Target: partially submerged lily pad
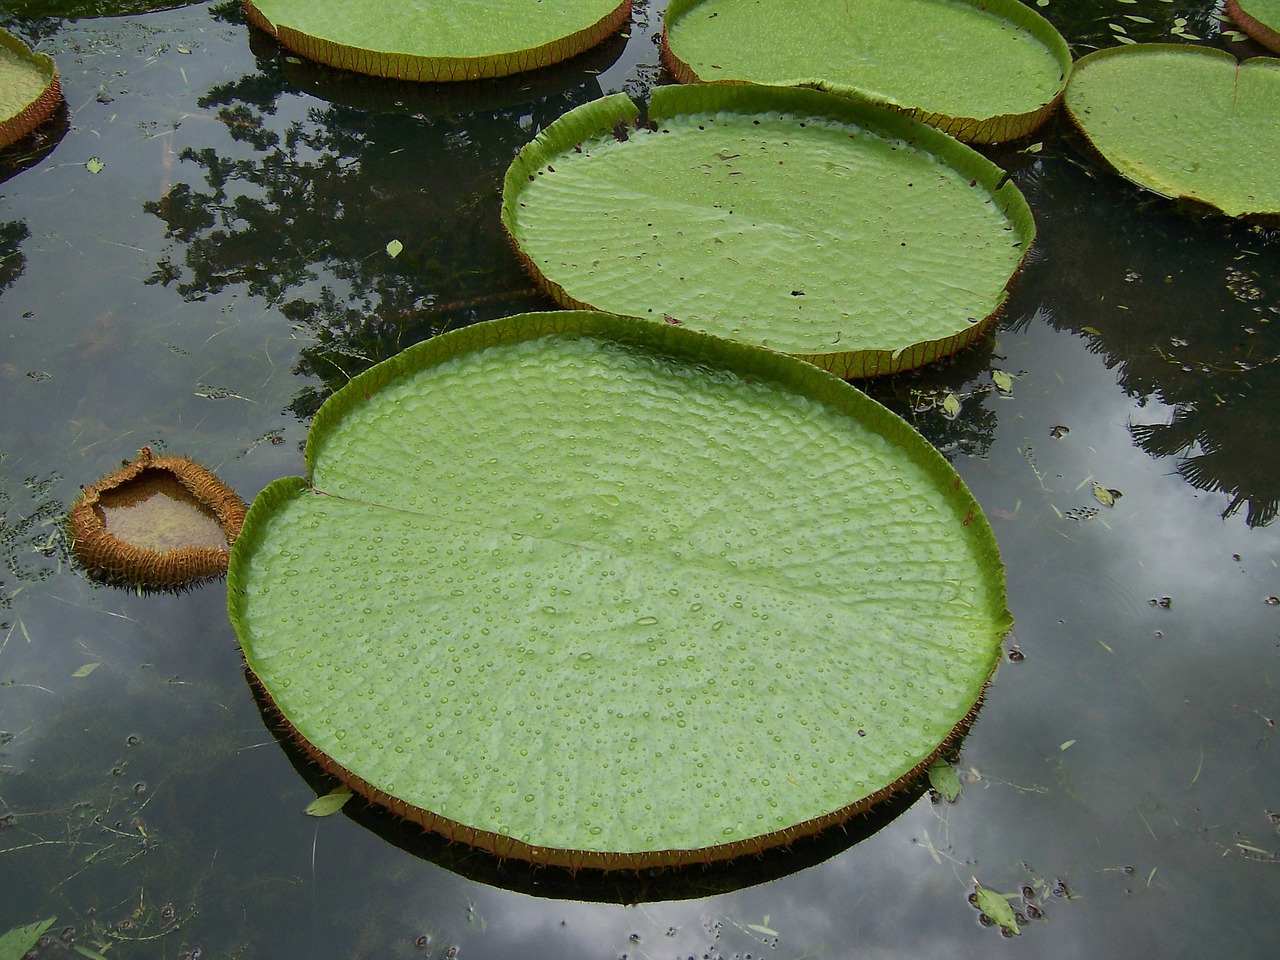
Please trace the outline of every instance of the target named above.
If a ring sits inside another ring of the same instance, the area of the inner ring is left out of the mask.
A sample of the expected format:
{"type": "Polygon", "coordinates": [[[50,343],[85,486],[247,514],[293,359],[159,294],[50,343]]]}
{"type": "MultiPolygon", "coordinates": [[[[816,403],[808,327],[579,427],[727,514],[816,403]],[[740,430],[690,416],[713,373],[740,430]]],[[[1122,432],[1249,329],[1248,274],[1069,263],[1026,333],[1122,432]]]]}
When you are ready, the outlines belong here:
{"type": "Polygon", "coordinates": [[[334,67],[390,78],[423,81],[454,81],[498,77],[546,66],[579,54],[604,40],[629,21],[631,0],[483,0],[443,3],[405,3],[394,0],[242,0],[250,21],[302,56],[334,67]]]}
{"type": "Polygon", "coordinates": [[[433,832],[507,856],[570,867],[633,868],[699,862],[758,852],[845,820],[915,780],[972,715],[1010,624],[997,545],[977,504],[946,461],[904,422],[840,380],[785,355],[634,318],[572,311],[524,315],[467,327],[410,348],[353,380],[317,413],[306,444],[309,479],[283,478],[258,495],[234,548],[228,579],[229,612],[255,680],[313,758],[357,791],[433,832]]]}
{"type": "Polygon", "coordinates": [[[1034,223],[1023,196],[996,165],[953,139],[887,108],[812,90],[742,85],[663,86],[654,90],[648,113],[655,130],[631,128],[639,109],[623,94],[578,107],[549,126],[523,149],[506,174],[502,219],[528,269],[558,302],[683,325],[801,356],[846,378],[899,372],[947,355],[977,340],[999,312],[1034,238],[1034,223]]]}
{"type": "Polygon", "coordinates": [[[1273,51],[1280,52],[1280,0],[1227,0],[1225,7],[1226,11],[1237,25],[1254,40],[1273,51]]]}
{"type": "Polygon", "coordinates": [[[0,27],[0,148],[10,145],[30,133],[56,110],[61,101],[60,83],[55,63],[48,55],[32,51],[25,43],[0,27]]]}
{"type": "Polygon", "coordinates": [[[1139,44],[1096,51],[1078,61],[1065,100],[1066,109],[1093,147],[1124,177],[1165,197],[1195,201],[1234,217],[1274,217],[1280,210],[1280,68],[1280,60],[1261,56],[1241,63],[1224,51],[1200,46],[1169,44],[1139,44]]]}
{"type": "Polygon", "coordinates": [[[1066,42],[1049,22],[1017,0],[790,0],[765,4],[752,0],[672,0],[666,9],[663,42],[664,63],[681,82],[745,82],[812,86],[842,94],[864,96],[896,107],[965,141],[985,143],[1017,139],[1031,133],[1050,116],[1066,85],[1072,62],[1066,42]]]}
{"type": "Polygon", "coordinates": [[[226,571],[231,546],[239,532],[246,513],[245,504],[209,470],[184,457],[157,457],[145,446],[134,461],[86,488],[68,516],[73,549],[80,562],[96,576],[158,589],[176,588],[219,576],[226,571]]]}

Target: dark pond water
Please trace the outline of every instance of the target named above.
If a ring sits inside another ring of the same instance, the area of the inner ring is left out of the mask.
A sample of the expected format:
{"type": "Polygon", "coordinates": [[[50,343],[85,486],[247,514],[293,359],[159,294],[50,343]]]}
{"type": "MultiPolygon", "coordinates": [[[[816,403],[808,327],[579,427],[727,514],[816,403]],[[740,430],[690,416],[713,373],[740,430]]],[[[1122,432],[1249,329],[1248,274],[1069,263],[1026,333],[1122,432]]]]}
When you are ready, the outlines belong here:
{"type": "MultiPolygon", "coordinates": [[[[1058,123],[1027,144],[999,152],[1036,212],[1041,237],[1004,321],[985,342],[929,370],[867,385],[950,457],[989,513],[1006,561],[1017,657],[1005,662],[958,760],[964,791],[953,805],[910,794],[884,815],[745,867],[636,881],[523,871],[415,837],[354,802],[338,817],[311,819],[302,810],[332,785],[279,743],[247,684],[219,582],[175,597],[99,587],[70,564],[60,520],[79,490],[146,444],[207,463],[247,499],[277,476],[302,473],[301,442],[318,403],[356,371],[446,327],[544,305],[507,249],[496,220],[500,177],[516,148],[564,110],[615,89],[642,95],[660,78],[654,42],[662,4],[640,0],[632,33],[557,71],[465,90],[423,89],[342,76],[288,58],[225,2],[118,19],[44,20],[0,6],[0,20],[59,60],[69,111],[1,161],[0,213],[0,930],[49,916],[66,935],[38,953],[63,958],[79,945],[117,957],[741,957],[1277,957],[1280,901],[1280,589],[1280,237],[1263,229],[1192,217],[1100,171],[1058,123]],[[975,881],[1019,898],[1029,921],[1016,940],[982,924],[967,900],[975,881]],[[1110,508],[1094,498],[1094,482],[1122,494],[1110,508]],[[954,420],[940,412],[947,392],[963,401],[954,420]],[[995,388],[995,372],[1014,377],[1007,395],[995,388]],[[391,261],[383,247],[396,237],[405,253],[391,261]]],[[[1208,3],[1053,0],[1044,8],[1080,53],[1115,42],[1114,22],[1136,39],[1172,39],[1176,29],[1228,48],[1208,3]]]]}

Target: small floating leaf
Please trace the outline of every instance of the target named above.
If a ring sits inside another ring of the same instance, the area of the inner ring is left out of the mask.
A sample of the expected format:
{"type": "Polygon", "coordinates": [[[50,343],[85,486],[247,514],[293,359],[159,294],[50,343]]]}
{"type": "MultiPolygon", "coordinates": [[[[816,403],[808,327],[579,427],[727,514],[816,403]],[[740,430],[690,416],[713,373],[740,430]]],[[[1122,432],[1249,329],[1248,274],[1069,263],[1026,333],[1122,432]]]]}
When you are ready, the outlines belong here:
{"type": "Polygon", "coordinates": [[[1059,749],[1060,751],[1064,751],[1068,749],[1078,741],[1075,739],[1070,739],[1060,744],[1059,749]]]}
{"type": "Polygon", "coordinates": [[[942,409],[947,416],[953,419],[960,414],[961,404],[957,396],[953,392],[948,392],[944,398],[942,404],[942,409]]]}
{"type": "Polygon", "coordinates": [[[961,790],[961,785],[958,777],[953,767],[945,760],[940,758],[932,763],[927,771],[931,787],[947,802],[953,802],[959,797],[961,790]]]}
{"type": "Polygon", "coordinates": [[[19,960],[34,947],[39,939],[55,921],[57,917],[52,917],[27,925],[15,927],[0,936],[0,960],[19,960]]]}
{"type": "Polygon", "coordinates": [[[394,259],[402,252],[404,248],[402,242],[398,239],[393,239],[387,243],[385,248],[388,255],[394,259]]]}
{"type": "Polygon", "coordinates": [[[73,678],[83,678],[88,676],[96,670],[102,664],[99,662],[91,662],[83,665],[76,670],[72,675],[73,678]]]}
{"type": "Polygon", "coordinates": [[[1100,503],[1107,507],[1114,507],[1117,499],[1119,495],[1119,491],[1103,487],[1102,485],[1094,481],[1092,485],[1094,498],[1100,503]]]}
{"type": "Polygon", "coordinates": [[[1013,934],[1020,934],[1014,910],[1007,899],[1002,895],[984,887],[979,884],[975,884],[975,893],[978,907],[981,911],[1006,930],[1013,934]]]}
{"type": "Polygon", "coordinates": [[[98,157],[92,157],[84,164],[89,173],[95,175],[101,172],[105,167],[105,162],[98,157]]]}
{"type": "Polygon", "coordinates": [[[1010,393],[1012,390],[1014,378],[1006,372],[1001,370],[992,370],[992,376],[993,382],[999,391],[1003,393],[1010,393]]]}
{"type": "Polygon", "coordinates": [[[339,811],[353,795],[352,789],[344,785],[336,788],[328,793],[317,798],[310,803],[304,811],[306,815],[319,818],[329,816],[339,811]]]}
{"type": "Polygon", "coordinates": [[[90,960],[108,960],[104,955],[96,951],[78,944],[72,945],[76,952],[90,960]]]}

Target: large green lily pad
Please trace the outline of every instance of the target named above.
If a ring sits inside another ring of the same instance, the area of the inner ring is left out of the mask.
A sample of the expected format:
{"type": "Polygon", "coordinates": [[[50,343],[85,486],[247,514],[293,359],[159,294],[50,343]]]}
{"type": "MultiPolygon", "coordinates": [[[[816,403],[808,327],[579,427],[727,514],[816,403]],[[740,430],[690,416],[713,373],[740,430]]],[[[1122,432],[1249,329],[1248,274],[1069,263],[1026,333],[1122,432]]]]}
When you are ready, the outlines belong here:
{"type": "Polygon", "coordinates": [[[551,125],[523,149],[506,174],[502,218],[529,270],[560,303],[673,322],[804,357],[846,378],[898,372],[952,353],[980,337],[1001,308],[1034,237],[1034,223],[1023,196],[996,165],[948,136],[885,107],[812,90],[744,85],[688,85],[656,88],[648,110],[656,129],[626,129],[639,110],[621,94],[578,107],[551,125]]]}
{"type": "Polygon", "coordinates": [[[917,777],[972,713],[1010,625],[997,546],[979,507],[947,462],[903,421],[835,377],[785,355],[634,318],[569,311],[524,315],[469,327],[417,345],[359,376],[327,402],[313,421],[305,452],[309,477],[277,480],[257,497],[233,550],[228,579],[230,615],[253,675],[313,756],[357,790],[429,829],[502,855],[573,867],[643,867],[725,858],[782,844],[859,812],[917,777]]]}
{"type": "Polygon", "coordinates": [[[61,101],[60,83],[55,63],[48,55],[33,51],[21,40],[0,27],[0,148],[10,145],[30,133],[54,112],[61,101]]]}
{"type": "Polygon", "coordinates": [[[1280,0],[1227,0],[1225,7],[1226,11],[1240,28],[1256,41],[1276,52],[1280,52],[1280,0]]]}
{"type": "Polygon", "coordinates": [[[1097,51],[1079,60],[1064,101],[1068,112],[1095,149],[1124,177],[1165,197],[1197,201],[1235,217],[1280,215],[1280,139],[1280,60],[1259,57],[1242,63],[1224,51],[1197,46],[1170,44],[1140,44],[1097,51]]]}
{"type": "Polygon", "coordinates": [[[663,42],[664,62],[682,82],[745,82],[813,86],[844,94],[858,94],[889,104],[968,142],[1008,141],[1028,135],[1048,118],[1065,88],[1072,60],[1065,40],[1047,20],[1017,0],[792,0],[771,3],[754,0],[672,0],[666,9],[663,42]]]}
{"type": "Polygon", "coordinates": [[[312,60],[347,70],[404,80],[453,81],[504,76],[553,64],[585,51],[621,28],[629,20],[631,0],[455,0],[446,3],[428,0],[242,0],[250,21],[273,35],[287,47],[312,60]]]}

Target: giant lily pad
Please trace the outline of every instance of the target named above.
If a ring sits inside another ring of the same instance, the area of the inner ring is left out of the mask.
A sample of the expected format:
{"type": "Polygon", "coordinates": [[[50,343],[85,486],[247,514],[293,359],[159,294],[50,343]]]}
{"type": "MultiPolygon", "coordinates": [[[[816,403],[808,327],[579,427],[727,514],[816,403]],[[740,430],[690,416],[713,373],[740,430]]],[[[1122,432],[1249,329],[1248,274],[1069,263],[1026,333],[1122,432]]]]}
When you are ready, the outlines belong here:
{"type": "Polygon", "coordinates": [[[903,421],[840,380],[785,355],[634,318],[571,311],[514,317],[469,327],[417,345],[354,379],[318,411],[305,447],[309,477],[277,480],[257,497],[233,550],[228,582],[230,616],[256,680],[314,758],[358,791],[428,829],[506,856],[573,867],[642,867],[702,861],[760,851],[846,819],[914,780],[971,715],[1010,625],[997,546],[978,506],[947,462],[903,421]]]}
{"type": "Polygon", "coordinates": [[[18,38],[0,28],[0,147],[8,146],[30,133],[54,112],[61,101],[60,83],[55,63],[48,55],[34,52],[18,38]]]}
{"type": "Polygon", "coordinates": [[[969,142],[1009,141],[1027,135],[1047,119],[1065,88],[1072,61],[1066,42],[1048,21],[1017,0],[789,0],[785,3],[762,3],[757,0],[671,0],[665,14],[664,61],[681,82],[749,82],[814,86],[844,94],[857,93],[891,105],[969,142]]]}
{"type": "Polygon", "coordinates": [[[1225,7],[1226,11],[1242,30],[1255,40],[1273,51],[1280,52],[1280,0],[1227,0],[1225,7]]]}
{"type": "Polygon", "coordinates": [[[314,61],[357,72],[405,80],[434,81],[470,80],[503,76],[553,64],[582,52],[605,39],[629,20],[631,0],[473,0],[453,0],[447,4],[430,0],[344,0],[242,0],[250,21],[273,35],[287,47],[314,61]]]}
{"type": "Polygon", "coordinates": [[[1280,60],[1259,57],[1242,63],[1224,51],[1191,45],[1139,44],[1093,52],[1078,62],[1066,96],[1066,109],[1094,148],[1125,178],[1166,197],[1196,201],[1235,217],[1280,215],[1280,78],[1280,60]]]}
{"type": "Polygon", "coordinates": [[[1035,234],[1026,200],[998,167],[947,135],[884,107],[811,90],[735,85],[692,85],[655,88],[648,114],[656,129],[625,129],[639,111],[621,94],[578,107],[548,127],[522,151],[507,173],[501,215],[528,268],[560,303],[673,322],[804,357],[846,378],[898,372],[949,354],[978,339],[1001,308],[1035,234]]]}

